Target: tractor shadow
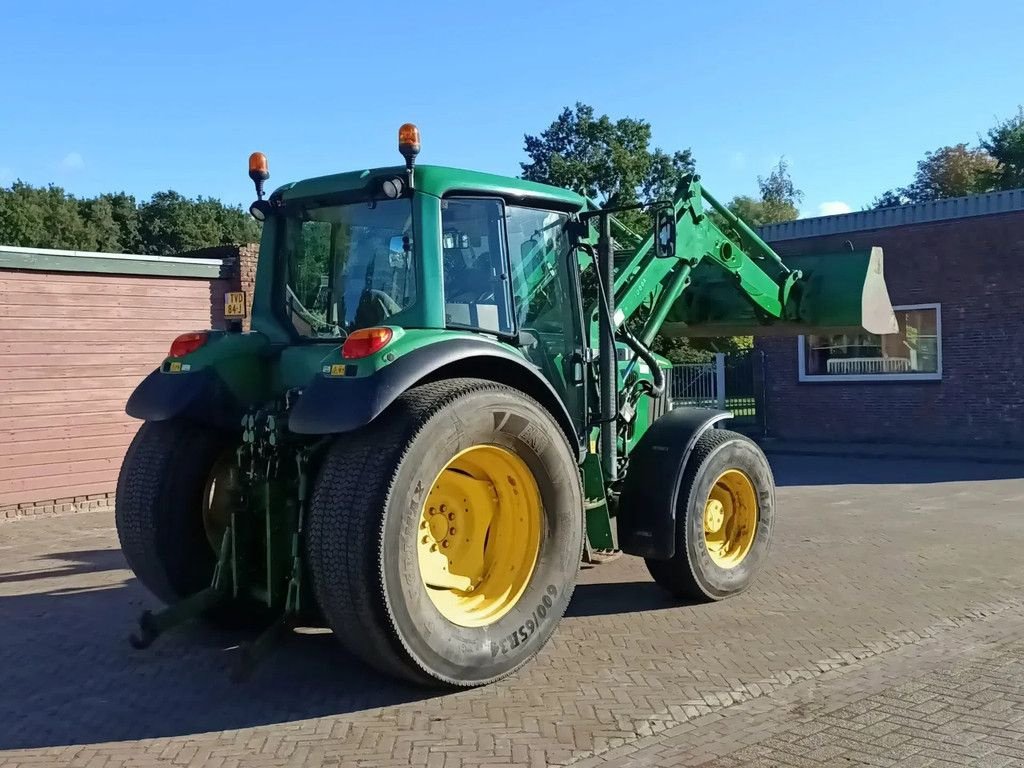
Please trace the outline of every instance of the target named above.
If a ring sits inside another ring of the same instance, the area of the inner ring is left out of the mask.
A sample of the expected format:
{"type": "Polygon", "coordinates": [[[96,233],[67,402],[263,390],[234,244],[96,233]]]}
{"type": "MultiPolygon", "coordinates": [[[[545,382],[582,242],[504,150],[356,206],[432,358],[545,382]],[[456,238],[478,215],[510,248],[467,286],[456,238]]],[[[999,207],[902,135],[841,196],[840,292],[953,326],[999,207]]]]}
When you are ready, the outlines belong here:
{"type": "Polygon", "coordinates": [[[565,616],[571,618],[603,616],[672,609],[696,605],[696,602],[672,597],[662,588],[652,581],[625,581],[621,582],[591,583],[578,583],[565,616]]]}
{"type": "Polygon", "coordinates": [[[0,749],[50,747],[197,734],[294,721],[421,701],[444,692],[405,685],[379,675],[347,655],[328,631],[301,631],[287,635],[246,681],[233,683],[228,673],[240,642],[253,638],[251,633],[224,632],[190,624],[158,639],[151,648],[140,652],[129,646],[128,638],[142,609],[159,607],[129,573],[118,549],[46,555],[46,562],[63,561],[62,566],[0,573],[0,749]]]}
{"type": "Polygon", "coordinates": [[[120,551],[115,548],[105,550],[89,550],[65,552],[58,555],[47,556],[46,560],[61,560],[61,565],[36,568],[20,571],[0,573],[0,586],[22,582],[33,582],[42,579],[71,577],[125,568],[125,561],[120,551]]]}

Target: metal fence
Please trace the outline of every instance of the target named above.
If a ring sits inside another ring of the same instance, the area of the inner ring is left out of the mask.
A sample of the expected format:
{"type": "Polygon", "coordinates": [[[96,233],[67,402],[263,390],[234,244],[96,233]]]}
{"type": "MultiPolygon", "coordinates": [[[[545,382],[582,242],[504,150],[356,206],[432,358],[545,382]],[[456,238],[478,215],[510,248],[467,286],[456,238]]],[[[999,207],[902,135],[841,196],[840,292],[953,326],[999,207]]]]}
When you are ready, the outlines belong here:
{"type": "Polygon", "coordinates": [[[725,407],[725,375],[724,354],[718,353],[713,361],[706,363],[681,364],[673,366],[669,374],[669,398],[672,406],[725,407]]]}

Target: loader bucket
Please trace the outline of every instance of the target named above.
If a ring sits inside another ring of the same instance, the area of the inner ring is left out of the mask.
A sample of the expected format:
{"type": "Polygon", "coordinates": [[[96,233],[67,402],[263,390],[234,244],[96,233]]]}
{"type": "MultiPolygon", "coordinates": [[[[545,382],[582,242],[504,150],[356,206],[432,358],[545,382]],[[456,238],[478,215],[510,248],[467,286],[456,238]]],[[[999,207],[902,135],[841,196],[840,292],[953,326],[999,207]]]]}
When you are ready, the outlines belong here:
{"type": "Polygon", "coordinates": [[[811,333],[864,331],[879,335],[899,332],[884,278],[882,248],[874,247],[866,250],[785,257],[784,262],[791,270],[800,270],[804,277],[795,285],[783,317],[777,319],[769,317],[743,292],[732,275],[707,259],[693,270],[692,283],[671,309],[662,330],[665,336],[713,337],[734,336],[792,336],[811,333]]]}

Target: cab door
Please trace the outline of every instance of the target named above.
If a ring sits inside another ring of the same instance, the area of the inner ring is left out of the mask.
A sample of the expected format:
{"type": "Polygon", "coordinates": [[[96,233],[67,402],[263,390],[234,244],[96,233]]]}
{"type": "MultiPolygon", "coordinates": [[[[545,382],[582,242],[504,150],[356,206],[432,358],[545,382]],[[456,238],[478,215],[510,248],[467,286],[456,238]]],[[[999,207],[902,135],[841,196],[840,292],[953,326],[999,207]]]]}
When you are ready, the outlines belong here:
{"type": "Polygon", "coordinates": [[[576,259],[570,257],[570,239],[566,231],[569,215],[561,212],[506,204],[504,220],[511,271],[511,284],[516,325],[527,355],[560,394],[573,420],[578,435],[583,435],[587,421],[583,330],[578,273],[570,272],[570,263],[575,269],[576,259]]]}

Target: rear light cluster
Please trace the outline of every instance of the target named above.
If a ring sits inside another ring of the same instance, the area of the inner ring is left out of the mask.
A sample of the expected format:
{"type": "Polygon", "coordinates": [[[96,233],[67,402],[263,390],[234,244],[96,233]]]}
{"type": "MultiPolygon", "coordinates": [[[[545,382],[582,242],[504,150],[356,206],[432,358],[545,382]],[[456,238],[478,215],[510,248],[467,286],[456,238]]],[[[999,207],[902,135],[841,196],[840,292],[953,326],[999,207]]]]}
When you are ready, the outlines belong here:
{"type": "MultiPolygon", "coordinates": [[[[381,327],[357,330],[351,333],[345,340],[341,349],[342,358],[350,360],[364,358],[375,353],[387,345],[394,338],[391,328],[381,327]]],[[[193,332],[180,335],[172,342],[169,352],[169,357],[183,357],[201,348],[208,341],[208,334],[204,332],[193,332]]]]}
{"type": "Polygon", "coordinates": [[[391,341],[393,334],[392,329],[385,327],[377,327],[353,331],[345,340],[341,349],[341,354],[344,359],[350,360],[364,358],[375,353],[384,347],[391,341]]]}
{"type": "Polygon", "coordinates": [[[182,357],[191,353],[202,347],[206,342],[208,338],[208,334],[204,332],[194,332],[180,335],[172,342],[169,352],[169,357],[182,357]]]}

